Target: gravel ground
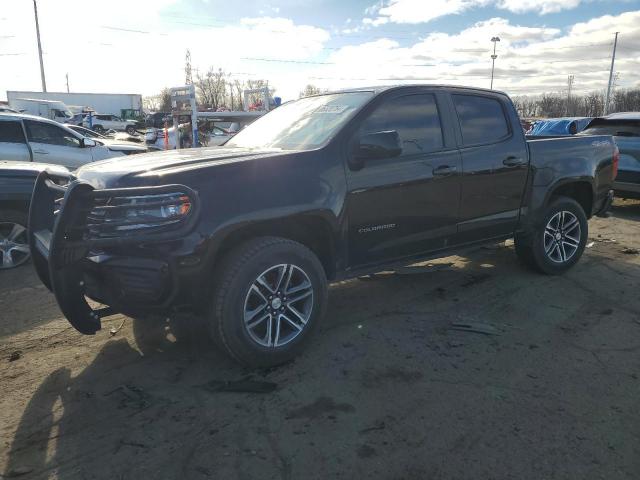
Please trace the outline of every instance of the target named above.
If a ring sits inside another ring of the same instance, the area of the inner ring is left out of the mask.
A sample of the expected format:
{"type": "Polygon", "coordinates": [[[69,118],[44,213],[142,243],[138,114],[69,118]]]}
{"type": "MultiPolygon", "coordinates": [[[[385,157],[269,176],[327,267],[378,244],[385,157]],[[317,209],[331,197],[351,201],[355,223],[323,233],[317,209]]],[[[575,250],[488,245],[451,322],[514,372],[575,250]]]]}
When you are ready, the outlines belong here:
{"type": "Polygon", "coordinates": [[[640,254],[640,202],[617,201],[611,218],[590,221],[590,245],[580,263],[562,278],[529,273],[518,264],[510,243],[480,248],[463,257],[451,257],[367,279],[332,284],[328,317],[304,355],[289,365],[260,373],[240,368],[215,351],[188,319],[149,322],[116,316],[105,320],[103,330],[93,337],[79,335],[63,320],[52,296],[38,281],[30,265],[0,274],[0,477],[75,479],[273,479],[381,478],[386,479],[639,479],[640,470],[640,254]],[[225,386],[246,389],[265,388],[265,392],[225,392],[225,386]],[[456,330],[454,324],[471,324],[473,331],[456,330]]]}

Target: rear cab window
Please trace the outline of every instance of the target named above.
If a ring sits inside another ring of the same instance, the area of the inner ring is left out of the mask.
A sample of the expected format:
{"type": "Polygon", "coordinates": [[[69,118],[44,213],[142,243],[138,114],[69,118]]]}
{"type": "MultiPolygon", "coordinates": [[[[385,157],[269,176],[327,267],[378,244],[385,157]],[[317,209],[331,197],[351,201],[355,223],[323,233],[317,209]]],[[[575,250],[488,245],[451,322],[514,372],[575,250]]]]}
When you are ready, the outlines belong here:
{"type": "Polygon", "coordinates": [[[452,97],[456,112],[459,120],[464,146],[497,143],[509,137],[510,133],[509,125],[504,110],[500,101],[493,98],[470,94],[453,94],[452,97]]]}
{"type": "Polygon", "coordinates": [[[24,134],[21,122],[19,121],[0,121],[0,143],[17,143],[26,144],[26,140],[24,134]]]}

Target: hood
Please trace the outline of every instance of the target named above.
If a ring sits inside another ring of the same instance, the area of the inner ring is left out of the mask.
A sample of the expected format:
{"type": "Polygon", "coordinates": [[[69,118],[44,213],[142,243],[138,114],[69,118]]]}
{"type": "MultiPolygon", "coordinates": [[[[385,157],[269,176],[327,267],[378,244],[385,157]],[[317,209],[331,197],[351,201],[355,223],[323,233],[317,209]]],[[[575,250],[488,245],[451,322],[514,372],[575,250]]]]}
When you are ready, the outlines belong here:
{"type": "Polygon", "coordinates": [[[98,142],[103,144],[111,150],[116,151],[135,151],[146,152],[147,150],[145,146],[141,144],[124,140],[104,138],[100,138],[98,139],[94,139],[98,142]]]}
{"type": "Polygon", "coordinates": [[[149,185],[154,183],[152,178],[179,174],[194,170],[203,170],[219,166],[277,156],[291,155],[299,152],[270,149],[261,150],[238,148],[205,147],[201,148],[178,150],[167,150],[106,160],[88,164],[80,168],[77,172],[77,178],[87,181],[97,188],[105,188],[135,184],[140,185],[149,185]]]}

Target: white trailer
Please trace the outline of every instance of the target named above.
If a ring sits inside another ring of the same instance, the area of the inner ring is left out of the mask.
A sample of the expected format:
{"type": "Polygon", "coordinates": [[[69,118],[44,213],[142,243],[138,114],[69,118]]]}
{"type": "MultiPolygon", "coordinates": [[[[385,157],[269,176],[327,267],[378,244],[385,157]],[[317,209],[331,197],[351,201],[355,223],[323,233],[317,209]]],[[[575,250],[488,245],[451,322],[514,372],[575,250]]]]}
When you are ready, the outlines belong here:
{"type": "Polygon", "coordinates": [[[67,105],[82,106],[86,111],[90,110],[104,114],[116,115],[126,119],[138,116],[142,113],[142,95],[138,94],[85,93],[45,92],[7,91],[7,99],[11,105],[12,100],[20,98],[39,99],[55,101],[61,101],[67,105]]]}

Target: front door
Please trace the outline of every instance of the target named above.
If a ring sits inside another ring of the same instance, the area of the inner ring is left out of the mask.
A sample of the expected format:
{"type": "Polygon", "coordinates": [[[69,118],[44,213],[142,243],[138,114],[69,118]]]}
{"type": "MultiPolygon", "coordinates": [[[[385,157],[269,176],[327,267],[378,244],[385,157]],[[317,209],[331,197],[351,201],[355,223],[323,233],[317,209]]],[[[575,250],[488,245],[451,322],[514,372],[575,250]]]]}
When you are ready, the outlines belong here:
{"type": "Polygon", "coordinates": [[[393,130],[397,131],[402,141],[402,153],[398,157],[367,160],[360,170],[347,169],[348,194],[347,198],[349,267],[354,268],[401,259],[447,246],[456,233],[460,189],[458,176],[461,166],[459,153],[448,134],[444,134],[439,113],[445,110],[444,97],[419,89],[415,94],[392,94],[383,98],[364,119],[354,135],[357,139],[363,134],[393,130]]]}
{"type": "Polygon", "coordinates": [[[33,120],[24,120],[28,139],[33,155],[33,160],[36,162],[48,163],[62,165],[74,169],[93,161],[91,148],[83,148],[79,139],[66,130],[54,124],[50,123],[33,120]]]}

